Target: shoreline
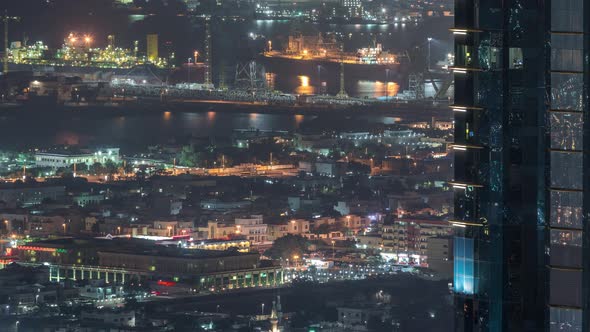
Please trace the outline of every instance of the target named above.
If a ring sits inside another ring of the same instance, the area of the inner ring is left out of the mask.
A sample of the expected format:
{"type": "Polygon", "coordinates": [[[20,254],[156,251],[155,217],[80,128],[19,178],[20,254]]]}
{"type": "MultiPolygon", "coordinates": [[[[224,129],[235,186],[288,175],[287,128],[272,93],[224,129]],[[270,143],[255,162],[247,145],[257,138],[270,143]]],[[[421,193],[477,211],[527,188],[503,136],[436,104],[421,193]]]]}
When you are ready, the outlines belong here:
{"type": "Polygon", "coordinates": [[[284,115],[336,115],[341,116],[366,115],[389,116],[408,118],[415,120],[426,120],[434,118],[447,119],[452,119],[452,112],[447,105],[403,104],[386,103],[374,105],[314,105],[310,104],[302,105],[276,105],[252,102],[238,102],[207,100],[190,100],[167,102],[141,100],[132,102],[124,102],[115,105],[97,104],[88,104],[72,105],[37,103],[9,104],[0,104],[0,116],[43,113],[47,112],[68,113],[90,113],[99,112],[103,114],[120,115],[149,114],[165,112],[182,113],[204,113],[208,112],[241,113],[275,114],[284,115]]]}

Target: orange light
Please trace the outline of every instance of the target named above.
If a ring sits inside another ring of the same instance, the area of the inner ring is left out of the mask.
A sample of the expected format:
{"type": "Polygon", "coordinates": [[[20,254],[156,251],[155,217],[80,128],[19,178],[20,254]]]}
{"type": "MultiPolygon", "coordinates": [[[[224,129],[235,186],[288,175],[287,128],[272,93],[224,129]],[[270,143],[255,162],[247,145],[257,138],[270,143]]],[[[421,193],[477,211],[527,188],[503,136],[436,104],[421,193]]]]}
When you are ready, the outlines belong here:
{"type": "Polygon", "coordinates": [[[298,76],[299,79],[302,87],[309,87],[309,77],[307,76],[298,76]]]}

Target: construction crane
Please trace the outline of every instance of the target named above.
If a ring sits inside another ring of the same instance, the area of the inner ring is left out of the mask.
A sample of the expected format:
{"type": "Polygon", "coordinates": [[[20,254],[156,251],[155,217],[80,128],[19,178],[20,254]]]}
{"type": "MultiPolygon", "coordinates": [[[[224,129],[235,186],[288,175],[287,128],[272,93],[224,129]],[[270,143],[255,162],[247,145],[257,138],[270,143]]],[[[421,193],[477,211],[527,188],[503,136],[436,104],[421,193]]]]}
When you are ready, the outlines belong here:
{"type": "Polygon", "coordinates": [[[340,84],[339,91],[336,96],[339,98],[348,98],[348,94],[346,93],[345,86],[344,65],[344,50],[343,41],[340,46],[340,84]]]}
{"type": "Polygon", "coordinates": [[[7,10],[5,10],[4,15],[0,16],[0,20],[4,22],[4,41],[3,72],[5,76],[8,72],[8,61],[9,57],[8,46],[8,30],[9,22],[13,21],[17,21],[20,19],[17,17],[9,16],[7,10]]]}
{"type": "Polygon", "coordinates": [[[210,20],[210,16],[205,17],[205,25],[206,29],[205,34],[205,67],[204,82],[206,86],[211,87],[212,85],[212,76],[211,55],[212,57],[211,50],[211,39],[210,20]]]}

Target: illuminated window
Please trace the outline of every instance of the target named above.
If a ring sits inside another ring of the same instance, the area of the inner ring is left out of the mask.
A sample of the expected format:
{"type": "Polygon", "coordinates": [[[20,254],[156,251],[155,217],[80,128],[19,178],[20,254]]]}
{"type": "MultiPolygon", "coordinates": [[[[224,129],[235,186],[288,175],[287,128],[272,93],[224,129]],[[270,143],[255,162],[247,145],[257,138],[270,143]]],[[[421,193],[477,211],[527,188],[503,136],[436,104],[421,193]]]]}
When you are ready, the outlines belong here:
{"type": "Polygon", "coordinates": [[[563,228],[581,229],[583,225],[582,222],[583,215],[582,208],[582,202],[583,196],[581,192],[557,191],[552,191],[550,195],[550,217],[551,225],[563,228]]]}
{"type": "Polygon", "coordinates": [[[509,51],[509,69],[522,69],[523,67],[524,62],[523,57],[523,53],[521,48],[510,48],[509,51]]]}

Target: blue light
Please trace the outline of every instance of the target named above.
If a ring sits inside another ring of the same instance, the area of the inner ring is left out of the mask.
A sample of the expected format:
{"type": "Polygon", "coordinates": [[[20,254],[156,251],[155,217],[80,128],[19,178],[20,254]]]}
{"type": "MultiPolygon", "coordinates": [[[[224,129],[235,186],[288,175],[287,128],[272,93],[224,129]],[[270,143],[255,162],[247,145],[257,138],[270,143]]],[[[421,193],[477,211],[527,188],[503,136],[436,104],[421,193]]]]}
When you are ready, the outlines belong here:
{"type": "Polygon", "coordinates": [[[474,240],[469,238],[459,237],[455,237],[454,242],[454,290],[456,293],[469,294],[474,294],[475,290],[474,265],[474,240]]]}

